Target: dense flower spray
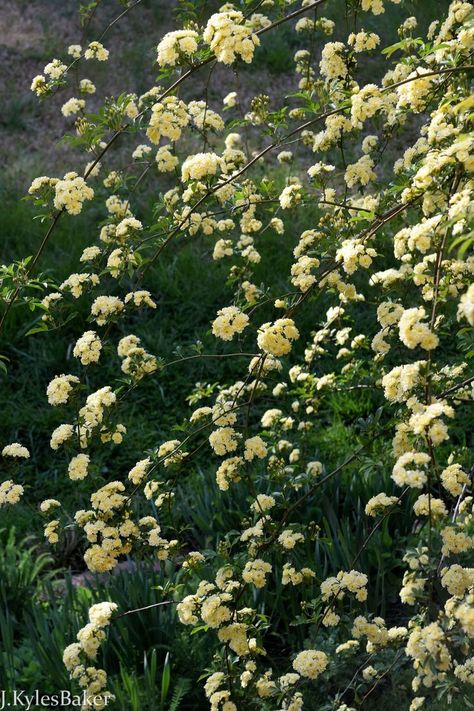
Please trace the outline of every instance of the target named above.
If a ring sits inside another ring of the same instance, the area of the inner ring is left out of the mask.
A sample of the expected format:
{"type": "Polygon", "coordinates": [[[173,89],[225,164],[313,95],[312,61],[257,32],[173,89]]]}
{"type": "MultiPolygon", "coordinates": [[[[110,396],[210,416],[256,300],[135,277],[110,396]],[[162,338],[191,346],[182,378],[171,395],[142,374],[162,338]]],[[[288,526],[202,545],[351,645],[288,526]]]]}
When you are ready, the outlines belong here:
{"type": "MultiPolygon", "coordinates": [[[[218,646],[204,690],[212,711],[246,708],[299,711],[318,684],[330,689],[332,708],[349,709],[337,675],[344,660],[356,652],[368,660],[351,681],[368,693],[402,658],[412,671],[413,711],[439,688],[463,695],[474,680],[474,663],[467,651],[474,635],[472,456],[458,434],[474,392],[467,339],[474,327],[472,232],[474,196],[471,83],[474,42],[474,5],[457,0],[450,4],[446,17],[430,26],[427,36],[414,39],[417,18],[407,18],[384,55],[383,73],[364,85],[360,65],[383,48],[384,38],[357,25],[389,10],[388,0],[346,3],[352,33],[344,37],[331,19],[309,13],[324,3],[307,1],[286,17],[284,3],[261,2],[264,15],[228,2],[199,26],[195,20],[165,35],[155,50],[166,86],[151,85],[146,92],[105,99],[102,125],[87,107],[96,86],[81,72],[109,59],[109,51],[99,40],[67,50],[79,73],[81,98],[67,98],[61,112],[74,126],[88,166],[58,178],[36,177],[28,192],[32,202],[49,209],[53,222],[101,206],[101,223],[80,258],[81,266],[41,300],[41,320],[45,327],[60,328],[78,298],[87,303],[88,318],[72,343],[71,373],[51,374],[45,398],[59,416],[49,444],[69,479],[89,487],[89,508],[71,513],[84,542],[86,564],[92,572],[111,572],[124,554],[146,555],[181,566],[186,583],[182,597],[173,600],[181,624],[206,630],[218,646]],[[150,388],[167,364],[133,331],[137,318],[159,318],[163,308],[148,269],[166,256],[169,243],[193,239],[228,274],[228,300],[208,314],[214,353],[196,352],[178,359],[240,357],[241,377],[193,392],[188,402],[203,400],[176,434],[136,457],[97,488],[96,450],[120,445],[127,434],[125,402],[135,388],[150,388]],[[316,565],[312,552],[323,523],[304,516],[327,484],[390,438],[374,471],[388,474],[359,509],[373,528],[356,556],[330,574],[316,565]],[[234,490],[244,492],[239,527],[211,552],[187,551],[188,543],[166,527],[171,512],[199,448],[205,447],[222,500],[234,490]],[[403,512],[413,523],[417,546],[405,552],[398,593],[405,610],[403,624],[395,625],[370,608],[373,581],[363,569],[365,547],[389,517],[403,512]],[[229,78],[255,59],[267,33],[290,20],[301,45],[295,56],[296,91],[278,111],[262,93],[248,101],[229,78]],[[381,403],[346,462],[319,446],[325,437],[319,419],[340,391],[367,388],[381,403]],[[289,650],[284,670],[275,666],[269,651],[273,620],[263,613],[265,596],[276,592],[299,607],[293,623],[308,625],[304,648],[289,650]],[[231,68],[223,99],[223,117],[209,99],[186,94],[186,78],[215,63],[231,68]],[[161,185],[152,223],[142,215],[134,192],[147,172],[161,185]],[[289,269],[261,277],[270,239],[291,258],[289,269]],[[126,160],[99,176],[118,135],[129,140],[126,160]],[[386,146],[401,134],[406,148],[394,163],[386,146]],[[91,386],[104,361],[110,381],[91,386]],[[449,343],[457,331],[465,347],[454,354],[449,343]]],[[[63,654],[70,675],[102,709],[109,699],[106,672],[92,665],[117,605],[105,602],[90,608],[89,622],[63,654]]],[[[20,442],[4,445],[2,455],[12,472],[0,486],[0,506],[22,505],[22,473],[30,453],[20,442]]],[[[71,81],[69,65],[54,58],[32,82],[32,91],[42,98],[59,91],[71,81]]],[[[56,546],[68,519],[59,500],[49,499],[39,503],[47,542],[56,546]]]]}

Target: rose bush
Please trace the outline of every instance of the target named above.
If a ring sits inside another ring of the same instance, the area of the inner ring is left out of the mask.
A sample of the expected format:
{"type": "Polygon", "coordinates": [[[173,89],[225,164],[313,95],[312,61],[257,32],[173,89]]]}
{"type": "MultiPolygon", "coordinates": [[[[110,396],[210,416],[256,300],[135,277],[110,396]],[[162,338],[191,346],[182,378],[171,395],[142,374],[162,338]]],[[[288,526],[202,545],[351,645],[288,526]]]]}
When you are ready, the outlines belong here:
{"type": "MultiPolygon", "coordinates": [[[[474,560],[471,429],[474,307],[472,78],[474,43],[474,5],[454,0],[443,17],[418,34],[417,19],[409,15],[387,41],[367,28],[397,0],[345,0],[347,32],[321,13],[331,10],[332,0],[229,2],[204,19],[182,10],[180,26],[157,41],[157,83],[140,95],[106,96],[98,109],[88,109],[96,99],[94,83],[84,76],[115,52],[105,32],[51,60],[30,87],[43,100],[64,93],[62,112],[72,123],[69,140],[85,157],[61,177],[40,176],[30,185],[30,200],[50,223],[34,258],[11,273],[0,329],[17,303],[30,300],[40,311],[38,330],[62,328],[79,299],[88,304],[89,318],[76,332],[71,373],[52,374],[44,406],[58,407],[57,426],[51,434],[51,457],[60,458],[70,480],[90,480],[90,508],[70,512],[56,498],[37,502],[47,540],[53,547],[72,524],[83,536],[85,565],[95,574],[112,571],[124,555],[171,561],[181,570],[185,594],[171,598],[183,626],[212,638],[204,688],[212,710],[360,708],[386,677],[408,663],[412,678],[412,711],[439,693],[468,699],[474,680],[474,560]],[[208,317],[214,345],[208,353],[182,333],[183,354],[171,364],[148,350],[132,329],[138,313],[145,317],[165,309],[150,277],[152,265],[167,259],[171,244],[202,240],[202,279],[210,259],[227,264],[228,301],[208,317]],[[189,417],[151,450],[137,452],[127,471],[115,471],[111,479],[94,471],[94,456],[103,447],[112,452],[127,436],[127,402],[136,389],[153,388],[174,364],[207,358],[222,362],[223,379],[206,390],[189,375],[189,417]],[[315,564],[314,549],[337,547],[311,513],[329,485],[370,457],[383,458],[374,473],[375,493],[356,514],[370,519],[370,532],[342,570],[315,564]],[[212,465],[222,500],[235,488],[243,494],[237,531],[233,525],[206,550],[193,550],[186,531],[173,523],[180,492],[203,449],[212,465]],[[243,96],[231,79],[245,80],[245,69],[283,23],[298,35],[294,91],[274,106],[267,95],[243,96]],[[386,619],[371,604],[372,569],[363,570],[364,552],[399,512],[416,543],[404,552],[404,569],[398,568],[400,608],[386,619]],[[91,238],[74,273],[36,303],[30,293],[35,268],[58,223],[90,210],[91,238]],[[324,434],[336,394],[369,390],[375,409],[360,425],[358,439],[342,460],[324,434]],[[208,85],[218,64],[228,80],[222,107],[191,93],[196,73],[208,72],[208,85]],[[300,649],[285,644],[269,601],[279,594],[288,625],[306,626],[300,649]],[[134,207],[146,179],[153,182],[152,220],[134,207]],[[261,269],[275,249],[292,257],[289,272],[261,269]],[[225,363],[238,359],[240,377],[227,381],[225,363]],[[106,360],[110,379],[99,383],[93,370],[106,360]],[[352,679],[342,675],[348,657],[355,665],[352,679]],[[318,700],[313,689],[323,684],[325,698],[318,700]]],[[[89,621],[64,653],[64,662],[73,679],[101,709],[110,701],[106,674],[96,657],[116,608],[114,601],[91,607],[89,621]]],[[[20,443],[7,443],[2,454],[13,470],[0,486],[0,505],[21,505],[24,481],[15,477],[29,451],[20,443]]],[[[123,15],[133,10],[138,3],[124,3],[123,15]]]]}

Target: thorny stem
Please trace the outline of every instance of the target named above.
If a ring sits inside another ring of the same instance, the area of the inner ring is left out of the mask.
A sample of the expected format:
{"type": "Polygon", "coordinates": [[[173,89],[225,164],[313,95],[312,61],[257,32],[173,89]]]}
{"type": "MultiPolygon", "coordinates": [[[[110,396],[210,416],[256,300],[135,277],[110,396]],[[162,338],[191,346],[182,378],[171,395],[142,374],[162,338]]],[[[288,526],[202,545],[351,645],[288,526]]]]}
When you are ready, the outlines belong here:
{"type": "Polygon", "coordinates": [[[388,668],[384,671],[365,695],[362,699],[360,703],[361,707],[364,702],[367,698],[375,689],[379,685],[382,680],[392,669],[402,656],[404,654],[404,650],[400,650],[395,657],[393,661],[388,668]]]}
{"type": "Polygon", "coordinates": [[[256,357],[260,355],[259,353],[235,352],[236,353],[220,354],[199,354],[188,356],[164,363],[162,367],[165,368],[185,361],[203,358],[215,358],[217,359],[233,357],[256,357]]]}
{"type": "Polygon", "coordinates": [[[141,0],[135,0],[137,1],[128,7],[112,21],[109,24],[101,34],[98,39],[98,41],[101,41],[112,27],[118,22],[126,15],[143,1],[141,0]]]}
{"type": "MultiPolygon", "coordinates": [[[[432,554],[433,522],[432,509],[432,496],[433,476],[436,471],[436,460],[434,448],[431,436],[427,434],[427,443],[430,459],[430,465],[428,471],[428,564],[430,569],[432,554]]],[[[435,325],[438,302],[439,290],[441,279],[443,255],[447,239],[448,231],[446,227],[436,253],[436,257],[434,273],[433,295],[432,306],[430,321],[430,330],[433,331],[435,325]]],[[[427,372],[425,388],[425,405],[429,406],[432,402],[431,382],[432,350],[429,350],[427,361],[427,372]]],[[[429,594],[430,602],[433,602],[435,576],[434,571],[429,571],[429,594]]],[[[460,173],[456,170],[450,191],[451,195],[455,193],[461,178],[460,173]]]]}
{"type": "Polygon", "coordinates": [[[161,606],[172,604],[177,604],[177,602],[173,600],[166,600],[168,601],[163,601],[155,603],[142,607],[129,610],[117,615],[112,618],[112,621],[115,621],[119,619],[128,615],[137,613],[161,606]]]}
{"type": "MultiPolygon", "coordinates": [[[[61,216],[64,212],[64,207],[62,210],[56,213],[33,259],[29,264],[25,277],[28,279],[31,275],[36,264],[40,258],[43,251],[53,231],[61,216]]],[[[22,286],[20,283],[16,288],[12,296],[8,302],[0,320],[0,334],[6,319],[13,305],[22,291],[22,286]]]]}

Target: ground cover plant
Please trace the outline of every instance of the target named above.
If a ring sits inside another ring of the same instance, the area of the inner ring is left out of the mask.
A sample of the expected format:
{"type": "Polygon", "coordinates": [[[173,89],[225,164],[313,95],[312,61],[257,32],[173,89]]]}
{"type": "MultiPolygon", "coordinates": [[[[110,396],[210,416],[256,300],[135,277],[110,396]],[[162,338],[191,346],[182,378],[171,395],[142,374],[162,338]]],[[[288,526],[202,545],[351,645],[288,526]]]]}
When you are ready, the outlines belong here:
{"type": "MultiPolygon", "coordinates": [[[[28,98],[9,103],[3,122],[10,132],[27,130],[31,99],[62,136],[59,150],[41,153],[42,166],[19,201],[14,171],[6,170],[1,272],[2,474],[1,678],[4,689],[69,690],[84,708],[318,711],[386,708],[472,708],[474,613],[472,402],[474,383],[473,133],[474,5],[467,2],[410,2],[402,0],[329,0],[160,3],[95,0],[79,4],[77,37],[49,42],[54,50],[32,78],[28,98]],[[125,22],[127,40],[115,34],[125,22]]],[[[31,169],[26,159],[18,164],[22,177],[31,169]]]]}

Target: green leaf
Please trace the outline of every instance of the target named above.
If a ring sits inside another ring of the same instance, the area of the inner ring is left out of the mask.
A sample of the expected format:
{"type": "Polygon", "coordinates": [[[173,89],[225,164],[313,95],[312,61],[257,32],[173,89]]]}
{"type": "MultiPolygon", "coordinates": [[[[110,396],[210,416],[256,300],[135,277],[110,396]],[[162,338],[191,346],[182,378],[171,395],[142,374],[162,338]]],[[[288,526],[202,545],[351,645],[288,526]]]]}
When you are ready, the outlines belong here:
{"type": "Polygon", "coordinates": [[[170,684],[171,672],[169,651],[166,655],[162,674],[161,683],[161,701],[162,707],[168,695],[170,684]]]}

